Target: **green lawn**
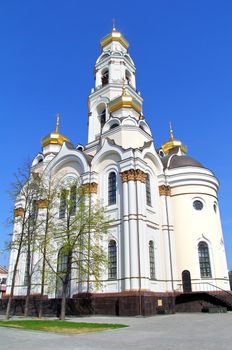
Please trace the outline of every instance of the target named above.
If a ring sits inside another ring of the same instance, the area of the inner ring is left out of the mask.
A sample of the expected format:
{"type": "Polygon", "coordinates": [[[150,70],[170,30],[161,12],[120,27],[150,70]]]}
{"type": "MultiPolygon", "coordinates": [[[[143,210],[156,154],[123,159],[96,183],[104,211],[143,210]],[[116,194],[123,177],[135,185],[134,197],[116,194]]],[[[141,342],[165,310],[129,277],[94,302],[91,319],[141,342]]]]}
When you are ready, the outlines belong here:
{"type": "Polygon", "coordinates": [[[119,324],[94,323],[73,322],[56,320],[55,320],[9,320],[5,321],[0,321],[0,326],[7,327],[22,329],[35,330],[51,332],[59,333],[74,334],[78,334],[83,333],[100,331],[110,329],[115,329],[127,327],[127,325],[119,324]]]}

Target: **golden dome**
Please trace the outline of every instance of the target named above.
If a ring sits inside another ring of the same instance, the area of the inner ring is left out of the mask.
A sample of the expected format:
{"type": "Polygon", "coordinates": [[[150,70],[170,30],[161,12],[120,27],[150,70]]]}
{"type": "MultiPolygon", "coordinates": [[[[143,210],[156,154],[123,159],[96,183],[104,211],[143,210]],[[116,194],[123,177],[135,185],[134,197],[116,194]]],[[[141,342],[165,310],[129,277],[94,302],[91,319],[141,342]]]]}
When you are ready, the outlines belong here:
{"type": "Polygon", "coordinates": [[[131,108],[135,110],[136,112],[141,113],[142,107],[140,103],[127,92],[126,91],[125,86],[123,86],[123,90],[122,95],[118,97],[110,102],[108,108],[109,108],[109,112],[111,113],[119,109],[124,108],[131,108]]]}
{"type": "Polygon", "coordinates": [[[113,28],[111,33],[110,33],[106,36],[100,41],[101,48],[105,47],[107,45],[113,41],[117,41],[121,43],[127,50],[129,46],[129,45],[128,41],[124,38],[123,34],[116,30],[115,26],[113,23],[113,28]]]}
{"type": "Polygon", "coordinates": [[[169,141],[168,141],[163,144],[162,145],[162,150],[163,150],[165,154],[167,154],[172,150],[176,148],[180,148],[182,152],[182,153],[186,154],[187,153],[187,149],[186,147],[181,141],[174,138],[171,123],[170,124],[170,137],[169,141]]]}
{"type": "Polygon", "coordinates": [[[50,144],[54,144],[63,145],[64,142],[70,142],[68,138],[60,133],[59,132],[59,122],[60,116],[58,112],[56,122],[56,127],[55,131],[49,134],[42,139],[42,147],[45,147],[50,144]]]}

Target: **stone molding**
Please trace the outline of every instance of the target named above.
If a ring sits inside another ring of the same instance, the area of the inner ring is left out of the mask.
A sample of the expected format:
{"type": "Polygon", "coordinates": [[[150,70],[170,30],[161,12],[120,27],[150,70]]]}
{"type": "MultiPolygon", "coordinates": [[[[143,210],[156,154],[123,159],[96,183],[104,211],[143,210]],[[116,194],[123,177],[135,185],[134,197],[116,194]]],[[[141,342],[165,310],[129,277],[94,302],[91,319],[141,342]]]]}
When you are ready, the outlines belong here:
{"type": "Polygon", "coordinates": [[[24,215],[24,209],[21,207],[17,208],[15,208],[14,211],[14,216],[17,217],[23,217],[24,215]]]}
{"type": "Polygon", "coordinates": [[[165,185],[161,185],[160,187],[159,185],[159,195],[161,196],[165,195],[163,196],[171,196],[171,190],[170,186],[165,185]]]}
{"type": "Polygon", "coordinates": [[[81,187],[83,191],[85,194],[89,194],[93,193],[97,194],[97,190],[98,184],[94,182],[90,183],[82,184],[81,187]]]}
{"type": "Polygon", "coordinates": [[[146,182],[147,174],[141,170],[139,169],[132,169],[125,171],[120,173],[120,174],[122,181],[122,182],[135,181],[139,181],[143,183],[145,183],[146,182]]]}
{"type": "Polygon", "coordinates": [[[44,209],[48,207],[48,200],[46,199],[40,199],[36,201],[37,208],[40,209],[44,209]]]}

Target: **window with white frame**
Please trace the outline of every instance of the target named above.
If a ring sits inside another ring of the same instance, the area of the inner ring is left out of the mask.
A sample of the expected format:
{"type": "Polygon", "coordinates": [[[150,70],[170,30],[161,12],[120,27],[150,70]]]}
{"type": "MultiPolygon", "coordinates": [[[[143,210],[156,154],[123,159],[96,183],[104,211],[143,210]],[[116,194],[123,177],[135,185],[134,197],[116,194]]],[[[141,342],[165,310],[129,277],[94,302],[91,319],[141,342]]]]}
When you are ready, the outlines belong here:
{"type": "Polygon", "coordinates": [[[150,182],[150,178],[149,174],[147,174],[146,179],[146,204],[149,206],[151,206],[151,191],[150,182]]]}
{"type": "Polygon", "coordinates": [[[116,173],[113,171],[109,173],[108,180],[108,205],[111,205],[116,204],[116,173]]]}
{"type": "Polygon", "coordinates": [[[110,240],[108,246],[108,279],[117,279],[117,250],[116,241],[114,240],[110,240]]]}
{"type": "Polygon", "coordinates": [[[155,258],[154,243],[153,241],[149,241],[149,253],[150,269],[150,279],[154,279],[156,278],[155,273],[155,258]]]}
{"type": "Polygon", "coordinates": [[[200,272],[201,278],[211,278],[212,276],[210,258],[208,245],[206,242],[202,241],[198,243],[198,254],[199,258],[200,272]]]}

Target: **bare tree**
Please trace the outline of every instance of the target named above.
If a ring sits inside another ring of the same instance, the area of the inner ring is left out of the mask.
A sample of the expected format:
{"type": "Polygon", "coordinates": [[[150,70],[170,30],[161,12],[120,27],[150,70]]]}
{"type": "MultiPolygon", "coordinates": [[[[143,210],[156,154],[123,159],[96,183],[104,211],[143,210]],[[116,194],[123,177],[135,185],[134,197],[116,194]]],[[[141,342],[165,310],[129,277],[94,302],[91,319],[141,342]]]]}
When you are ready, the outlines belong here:
{"type": "Polygon", "coordinates": [[[52,272],[56,277],[56,296],[61,297],[61,306],[60,319],[65,319],[66,305],[66,300],[70,293],[70,287],[71,279],[75,276],[81,278],[81,283],[89,283],[89,275],[97,288],[101,283],[100,279],[102,270],[107,264],[106,254],[101,243],[104,235],[107,231],[109,226],[109,221],[105,216],[104,211],[98,202],[93,203],[92,201],[77,181],[69,181],[60,190],[59,218],[51,233],[54,238],[50,241],[57,242],[52,249],[50,246],[50,251],[46,258],[46,260],[52,272]],[[57,254],[57,246],[59,249],[57,264],[53,261],[57,254]]]}
{"type": "Polygon", "coordinates": [[[38,201],[38,207],[44,211],[43,216],[39,216],[40,226],[40,232],[38,236],[37,245],[38,250],[41,255],[41,266],[40,264],[41,272],[41,286],[40,293],[39,314],[39,318],[41,318],[43,314],[43,301],[45,290],[46,276],[48,273],[49,264],[46,262],[49,261],[49,256],[51,244],[52,233],[54,230],[55,220],[57,216],[57,203],[58,193],[55,182],[50,175],[42,178],[41,189],[41,197],[38,201]]]}
{"type": "MultiPolygon", "coordinates": [[[[31,261],[29,256],[30,252],[33,234],[35,226],[32,218],[35,214],[33,209],[34,201],[38,194],[39,177],[35,174],[31,172],[30,162],[28,160],[14,175],[14,181],[10,193],[12,198],[16,204],[14,211],[14,229],[12,241],[10,245],[11,253],[14,255],[11,281],[11,287],[6,310],[6,318],[10,319],[10,311],[14,294],[15,284],[20,258],[25,251],[27,251],[26,268],[26,272],[28,269],[28,275],[30,279],[29,268],[31,261]]],[[[27,286],[31,285],[30,281],[29,279],[27,286]]],[[[28,286],[29,294],[31,289],[28,286]]]]}

